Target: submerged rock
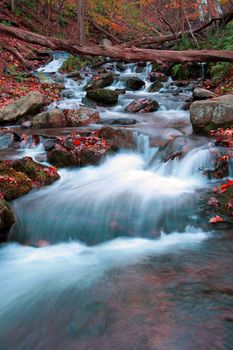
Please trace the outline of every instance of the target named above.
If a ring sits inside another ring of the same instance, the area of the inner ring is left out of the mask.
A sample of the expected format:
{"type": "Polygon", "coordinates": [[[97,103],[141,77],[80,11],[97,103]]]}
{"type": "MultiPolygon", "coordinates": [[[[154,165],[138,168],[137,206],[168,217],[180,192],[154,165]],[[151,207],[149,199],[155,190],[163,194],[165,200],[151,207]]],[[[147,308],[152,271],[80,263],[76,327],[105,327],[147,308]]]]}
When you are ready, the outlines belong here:
{"type": "Polygon", "coordinates": [[[225,95],[215,98],[201,101],[197,101],[191,104],[190,111],[190,118],[193,128],[194,132],[208,133],[211,129],[215,129],[221,127],[233,127],[233,95],[225,95]]]}
{"type": "Polygon", "coordinates": [[[14,223],[15,219],[14,218],[14,214],[11,208],[7,202],[5,200],[1,199],[0,200],[0,243],[3,242],[7,240],[9,231],[11,227],[14,223]]]}
{"type": "Polygon", "coordinates": [[[135,91],[141,89],[144,85],[145,87],[145,83],[142,79],[138,77],[129,77],[126,82],[126,85],[128,89],[133,90],[135,91]]]}
{"type": "Polygon", "coordinates": [[[107,89],[98,89],[94,90],[88,90],[86,94],[86,97],[92,100],[97,102],[97,103],[102,105],[111,106],[116,104],[118,100],[118,93],[115,91],[107,89]]]}
{"type": "Polygon", "coordinates": [[[193,90],[193,99],[194,101],[199,100],[205,100],[207,99],[216,97],[215,93],[213,93],[213,92],[206,89],[201,88],[197,87],[193,90]]]}
{"type": "Polygon", "coordinates": [[[33,118],[32,123],[33,128],[38,128],[36,129],[45,128],[58,128],[65,127],[67,126],[67,122],[64,114],[62,110],[57,109],[53,109],[53,110],[46,111],[41,113],[37,115],[33,118]]]}
{"type": "Polygon", "coordinates": [[[0,123],[13,122],[18,120],[23,117],[27,115],[35,115],[45,103],[45,101],[44,97],[41,93],[37,91],[33,91],[17,100],[0,109],[0,123]]]}
{"type": "Polygon", "coordinates": [[[145,98],[141,99],[137,99],[133,101],[126,107],[125,111],[131,113],[145,113],[157,111],[159,107],[159,105],[157,101],[150,99],[145,98]]]}

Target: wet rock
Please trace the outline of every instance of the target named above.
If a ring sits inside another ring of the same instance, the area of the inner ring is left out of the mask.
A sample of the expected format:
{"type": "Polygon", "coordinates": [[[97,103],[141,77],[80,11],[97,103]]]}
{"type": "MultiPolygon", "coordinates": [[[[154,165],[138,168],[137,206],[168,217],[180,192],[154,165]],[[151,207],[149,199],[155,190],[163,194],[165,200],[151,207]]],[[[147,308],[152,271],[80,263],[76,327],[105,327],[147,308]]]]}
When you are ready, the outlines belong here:
{"type": "Polygon", "coordinates": [[[62,91],[61,97],[64,98],[71,99],[75,98],[75,91],[70,89],[66,89],[62,91]]]}
{"type": "Polygon", "coordinates": [[[43,144],[44,146],[45,151],[48,151],[54,148],[56,143],[55,139],[46,139],[43,144]]]}
{"type": "Polygon", "coordinates": [[[108,143],[112,145],[116,151],[118,148],[135,149],[136,149],[136,141],[134,137],[133,133],[131,130],[123,129],[115,129],[109,126],[103,126],[99,131],[99,137],[106,139],[108,143]]]}
{"type": "Polygon", "coordinates": [[[160,72],[153,72],[149,74],[149,78],[150,82],[166,82],[167,80],[167,79],[166,75],[160,72]]]}
{"type": "Polygon", "coordinates": [[[80,136],[79,134],[66,137],[57,138],[57,142],[54,149],[48,152],[48,161],[52,164],[58,167],[76,166],[80,167],[88,165],[94,165],[99,164],[102,159],[108,154],[114,151],[113,147],[103,139],[94,135],[86,136],[80,136]]]}
{"type": "Polygon", "coordinates": [[[57,109],[53,109],[53,110],[46,111],[39,114],[34,117],[32,121],[33,128],[38,128],[36,129],[45,128],[51,128],[55,127],[59,128],[67,126],[67,122],[64,114],[62,110],[57,109]]]}
{"type": "Polygon", "coordinates": [[[118,94],[119,95],[125,94],[126,93],[126,89],[122,88],[123,89],[117,88],[119,89],[115,89],[115,90],[118,94]]]}
{"type": "Polygon", "coordinates": [[[98,123],[100,119],[99,113],[94,109],[93,109],[86,107],[81,107],[80,109],[76,110],[68,110],[64,111],[66,116],[67,124],[67,125],[71,127],[81,126],[98,123]]]}
{"type": "Polygon", "coordinates": [[[141,89],[144,85],[145,87],[145,83],[141,78],[137,77],[129,77],[126,82],[127,89],[133,90],[135,91],[141,89]]]}
{"type": "Polygon", "coordinates": [[[96,108],[98,106],[97,102],[94,101],[86,97],[82,97],[82,104],[85,106],[92,108],[96,108]]]}
{"type": "Polygon", "coordinates": [[[115,91],[107,89],[97,89],[95,90],[88,90],[86,94],[86,97],[98,103],[99,104],[108,106],[112,106],[116,104],[118,100],[118,93],[115,91]]]}
{"type": "Polygon", "coordinates": [[[40,187],[49,185],[60,178],[60,177],[55,168],[45,166],[41,164],[37,163],[30,157],[23,157],[25,158],[19,160],[13,161],[12,166],[17,172],[20,172],[25,174],[32,182],[32,184],[40,187]]]}
{"type": "Polygon", "coordinates": [[[72,72],[68,74],[67,73],[67,78],[78,79],[76,80],[81,80],[82,78],[80,74],[80,71],[74,71],[72,72]]]}
{"type": "Polygon", "coordinates": [[[138,62],[136,68],[136,73],[142,73],[147,64],[148,63],[142,62],[138,62]]]}
{"type": "Polygon", "coordinates": [[[0,200],[0,243],[6,241],[8,237],[8,234],[11,227],[14,223],[14,214],[11,208],[7,202],[5,200],[1,199],[0,200]]]}
{"type": "Polygon", "coordinates": [[[30,179],[24,174],[13,169],[11,161],[9,164],[7,161],[1,161],[0,164],[0,192],[4,193],[4,198],[8,200],[11,200],[21,196],[29,192],[32,188],[32,184],[30,179]]]}
{"type": "Polygon", "coordinates": [[[163,87],[163,83],[159,81],[154,81],[156,82],[153,82],[149,89],[149,92],[157,92],[163,87]]]}
{"type": "Polygon", "coordinates": [[[127,69],[125,65],[121,62],[117,62],[116,67],[116,68],[122,72],[126,70],[127,69]]]}
{"type": "Polygon", "coordinates": [[[89,90],[102,89],[105,87],[109,86],[112,84],[113,84],[115,77],[113,73],[109,73],[105,74],[101,74],[100,76],[95,76],[91,83],[86,86],[85,89],[87,91],[89,90]]]}
{"type": "Polygon", "coordinates": [[[159,105],[156,100],[149,99],[143,98],[145,99],[137,99],[132,102],[126,107],[125,111],[131,113],[144,113],[157,111],[159,107],[159,105]]]}
{"type": "Polygon", "coordinates": [[[199,100],[204,100],[216,97],[215,93],[213,93],[213,92],[206,89],[201,88],[197,87],[193,90],[193,99],[194,101],[199,100]]]}
{"type": "Polygon", "coordinates": [[[27,96],[22,97],[14,102],[9,104],[6,106],[0,109],[0,123],[3,123],[16,121],[26,115],[35,115],[45,103],[44,97],[40,92],[34,91],[26,95],[27,96]]]}
{"type": "Polygon", "coordinates": [[[32,121],[29,120],[24,122],[21,124],[22,129],[28,129],[32,127],[32,121]]]}
{"type": "Polygon", "coordinates": [[[211,99],[200,101],[196,101],[191,104],[190,113],[190,118],[194,132],[207,133],[212,129],[215,129],[221,127],[233,127],[233,95],[224,95],[219,97],[211,99]]]}

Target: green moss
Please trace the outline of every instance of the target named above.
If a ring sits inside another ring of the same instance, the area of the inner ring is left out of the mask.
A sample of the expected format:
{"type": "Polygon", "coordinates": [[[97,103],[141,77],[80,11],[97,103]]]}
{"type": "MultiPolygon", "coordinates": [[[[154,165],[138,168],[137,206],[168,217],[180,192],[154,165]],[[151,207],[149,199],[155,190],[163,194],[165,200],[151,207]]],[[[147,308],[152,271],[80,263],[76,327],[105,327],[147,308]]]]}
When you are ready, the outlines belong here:
{"type": "Polygon", "coordinates": [[[0,191],[4,193],[6,199],[9,200],[14,199],[23,195],[27,193],[31,190],[32,186],[31,181],[26,175],[21,172],[16,172],[13,168],[4,166],[0,168],[0,174],[1,178],[0,185],[0,191]]]}
{"type": "Polygon", "coordinates": [[[5,241],[7,238],[7,234],[14,222],[14,214],[11,208],[7,203],[5,200],[0,200],[0,242],[5,241]]]}

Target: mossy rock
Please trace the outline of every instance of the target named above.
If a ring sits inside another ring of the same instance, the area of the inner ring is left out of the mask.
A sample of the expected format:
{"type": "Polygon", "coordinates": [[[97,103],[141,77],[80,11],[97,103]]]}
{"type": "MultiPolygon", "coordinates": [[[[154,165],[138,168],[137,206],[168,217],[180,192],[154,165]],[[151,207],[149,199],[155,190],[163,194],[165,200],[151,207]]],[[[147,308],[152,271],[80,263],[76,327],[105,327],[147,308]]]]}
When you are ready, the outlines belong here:
{"type": "Polygon", "coordinates": [[[35,162],[31,157],[24,157],[23,159],[19,160],[13,162],[12,166],[15,170],[23,173],[26,174],[29,179],[40,186],[44,186],[49,185],[60,178],[59,174],[55,171],[57,170],[50,167],[45,166],[35,162]]]}
{"type": "Polygon", "coordinates": [[[97,103],[102,105],[111,106],[116,104],[118,100],[118,93],[115,91],[107,89],[98,89],[94,90],[88,90],[86,94],[86,97],[92,100],[97,102],[97,103]]]}
{"type": "Polygon", "coordinates": [[[10,166],[5,166],[6,162],[1,162],[0,167],[0,190],[4,195],[5,199],[9,200],[17,198],[27,193],[32,189],[32,185],[31,181],[26,175],[21,172],[18,172],[10,166]]]}
{"type": "Polygon", "coordinates": [[[14,219],[14,214],[11,208],[5,200],[0,200],[0,242],[3,242],[7,240],[8,233],[15,220],[14,219]]]}

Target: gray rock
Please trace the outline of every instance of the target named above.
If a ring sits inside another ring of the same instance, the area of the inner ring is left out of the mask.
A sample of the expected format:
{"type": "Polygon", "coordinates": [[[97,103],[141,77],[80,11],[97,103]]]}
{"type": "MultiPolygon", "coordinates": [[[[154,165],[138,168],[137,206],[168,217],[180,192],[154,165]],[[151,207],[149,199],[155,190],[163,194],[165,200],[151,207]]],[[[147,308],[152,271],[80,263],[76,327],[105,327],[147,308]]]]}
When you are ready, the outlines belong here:
{"type": "Polygon", "coordinates": [[[55,147],[56,141],[55,139],[46,139],[43,144],[44,145],[44,149],[47,151],[51,150],[55,147]]]}
{"type": "Polygon", "coordinates": [[[65,113],[67,122],[70,127],[82,126],[92,124],[99,122],[100,118],[99,113],[94,109],[86,107],[81,107],[80,109],[76,110],[66,110],[65,113]]]}
{"type": "Polygon", "coordinates": [[[132,125],[137,123],[136,119],[132,118],[113,118],[109,119],[101,119],[103,120],[99,121],[99,124],[112,125],[132,125]]]}
{"type": "Polygon", "coordinates": [[[213,92],[206,89],[201,88],[197,87],[193,90],[193,97],[194,101],[197,100],[205,100],[207,99],[216,97],[215,93],[213,93],[213,92]]]}
{"type": "Polygon", "coordinates": [[[13,122],[17,121],[18,120],[26,115],[35,115],[45,103],[44,97],[41,93],[37,91],[33,91],[26,95],[27,96],[22,97],[14,102],[0,109],[0,123],[13,122]]]}
{"type": "Polygon", "coordinates": [[[106,38],[104,39],[102,39],[99,44],[103,46],[112,46],[113,45],[112,41],[106,38]]]}
{"type": "Polygon", "coordinates": [[[34,117],[32,121],[33,128],[38,128],[36,129],[45,128],[58,128],[65,127],[67,126],[67,122],[64,114],[62,110],[57,109],[53,109],[53,110],[46,111],[39,114],[34,117]]]}
{"type": "Polygon", "coordinates": [[[209,130],[213,128],[224,127],[233,127],[233,95],[225,95],[216,98],[200,101],[196,101],[191,104],[190,111],[190,118],[194,131],[208,133],[209,130]]]}
{"type": "Polygon", "coordinates": [[[63,98],[65,98],[70,99],[75,98],[75,91],[70,89],[66,89],[62,91],[61,96],[63,98]]]}
{"type": "Polygon", "coordinates": [[[98,89],[94,90],[91,90],[87,91],[86,96],[88,98],[95,101],[100,104],[108,106],[111,106],[116,104],[118,100],[118,93],[115,91],[107,89],[98,89]]]}

